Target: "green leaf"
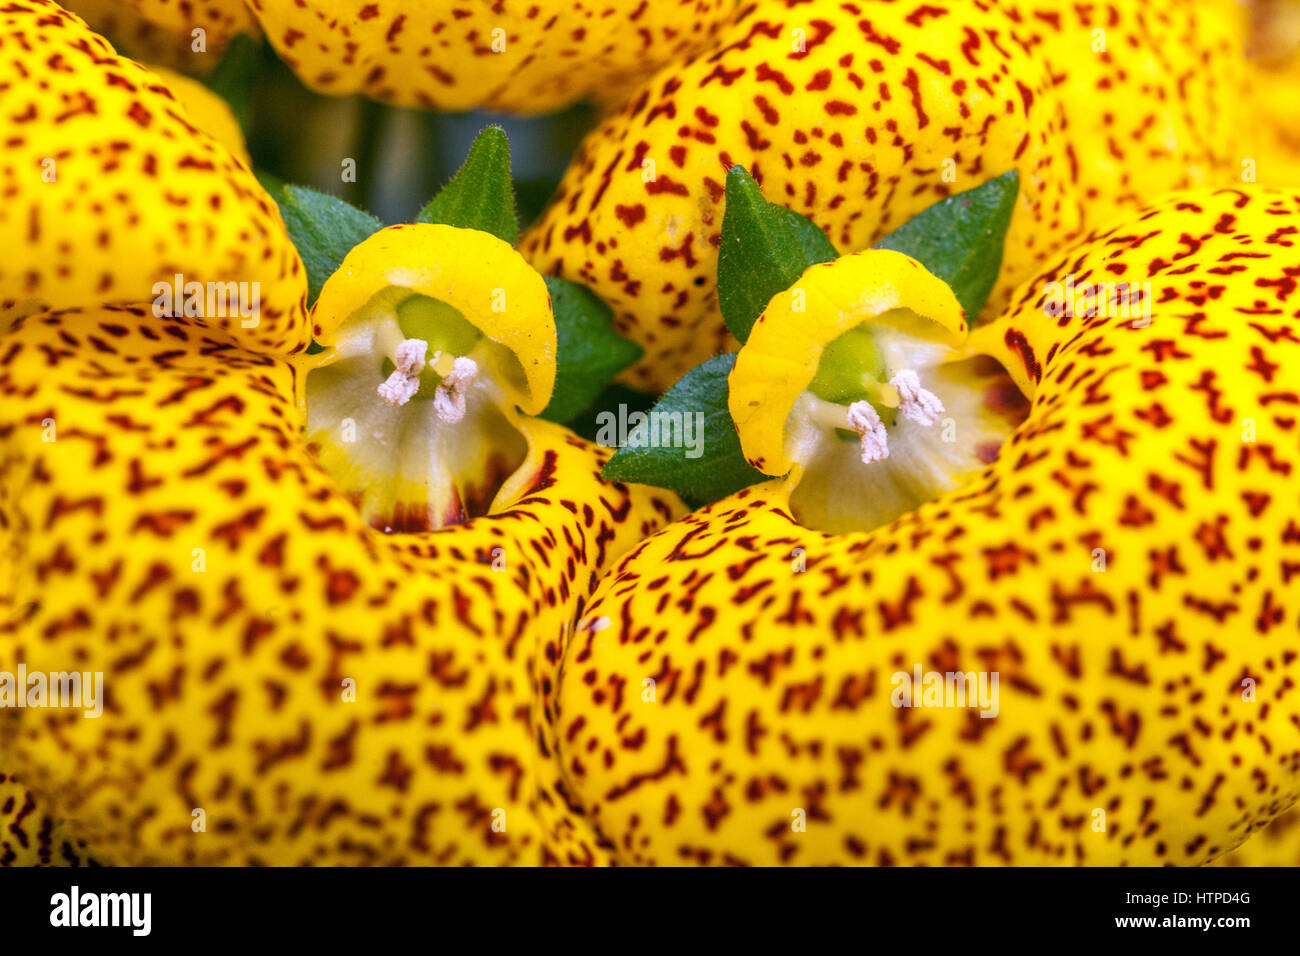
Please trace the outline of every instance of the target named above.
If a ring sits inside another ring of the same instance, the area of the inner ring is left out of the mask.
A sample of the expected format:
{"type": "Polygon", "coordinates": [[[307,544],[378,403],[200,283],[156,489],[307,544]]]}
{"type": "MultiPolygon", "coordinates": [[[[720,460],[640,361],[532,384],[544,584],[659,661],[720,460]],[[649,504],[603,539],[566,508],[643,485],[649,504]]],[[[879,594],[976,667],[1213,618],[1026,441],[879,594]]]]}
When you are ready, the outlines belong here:
{"type": "Polygon", "coordinates": [[[253,96],[253,88],[259,62],[259,44],[246,34],[237,34],[228,42],[221,60],[203,82],[213,92],[224,99],[231,108],[242,130],[248,132],[253,96]]]}
{"type": "MultiPolygon", "coordinates": [[[[714,357],[691,370],[672,386],[654,407],[649,418],[639,424],[629,420],[627,443],[609,460],[602,472],[603,479],[649,484],[673,490],[694,508],[769,478],[746,462],[728,406],[728,376],[737,358],[734,353],[714,357]],[[650,428],[656,415],[661,416],[655,429],[650,428]],[[685,426],[688,420],[692,426],[688,434],[685,426]],[[657,434],[657,444],[651,444],[657,434]]],[[[618,415],[614,413],[612,426],[597,432],[598,443],[616,444],[618,415]]]]}
{"type": "Polygon", "coordinates": [[[501,127],[491,126],[483,129],[472,145],[464,164],[439,192],[418,214],[415,221],[421,223],[439,223],[459,227],[476,229],[493,234],[513,246],[518,242],[518,225],[511,174],[509,141],[501,127]]]}
{"type": "Polygon", "coordinates": [[[923,211],[876,244],[876,248],[898,250],[920,262],[932,273],[949,284],[970,321],[977,317],[995,283],[1002,261],[1005,234],[1013,212],[1019,184],[1018,173],[1012,170],[977,187],[946,198],[923,211]]]}
{"type": "Polygon", "coordinates": [[[277,175],[263,168],[255,167],[253,171],[256,178],[267,193],[278,202],[279,194],[289,185],[277,175]]]}
{"type": "Polygon", "coordinates": [[[838,258],[838,253],[822,231],[807,218],[783,206],[765,200],[757,183],[742,166],[733,166],[727,177],[717,279],[719,305],[727,327],[742,344],[746,341],[753,324],[774,295],[790,287],[809,266],[838,258]]]}
{"type": "Polygon", "coordinates": [[[595,442],[602,423],[601,412],[612,410],[616,415],[619,406],[623,405],[628,414],[635,411],[648,412],[658,399],[657,395],[641,391],[619,383],[612,383],[605,387],[589,406],[564,424],[577,434],[589,441],[595,442]]]}
{"type": "Polygon", "coordinates": [[[550,294],[557,328],[557,368],[555,385],[550,402],[541,417],[559,423],[567,423],[591,405],[613,376],[636,361],[642,354],[641,347],[617,334],[613,329],[611,309],[585,286],[561,278],[547,277],[545,281],[550,294]]]}
{"type": "Polygon", "coordinates": [[[305,265],[308,279],[308,307],[314,303],[324,283],[338,268],[346,254],[357,244],[384,227],[382,222],[341,199],[301,186],[286,186],[275,195],[288,231],[305,265]]]}

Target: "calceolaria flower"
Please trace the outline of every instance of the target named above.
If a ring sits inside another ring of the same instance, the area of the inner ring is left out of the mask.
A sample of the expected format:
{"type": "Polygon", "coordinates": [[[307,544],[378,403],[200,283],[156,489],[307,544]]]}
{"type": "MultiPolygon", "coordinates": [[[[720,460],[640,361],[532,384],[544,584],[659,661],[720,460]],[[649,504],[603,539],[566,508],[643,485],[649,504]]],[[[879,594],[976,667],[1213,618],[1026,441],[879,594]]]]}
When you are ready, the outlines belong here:
{"type": "Polygon", "coordinates": [[[809,268],[788,294],[776,296],[753,327],[731,373],[729,406],[747,461],[765,474],[786,477],[794,511],[801,523],[825,531],[845,532],[880,526],[951,489],[988,463],[1023,411],[1019,395],[993,362],[967,358],[959,349],[968,334],[961,308],[950,287],[901,252],[868,250],[809,268]]]}
{"type": "Polygon", "coordinates": [[[155,283],[172,283],[177,275],[202,285],[235,279],[260,293],[258,316],[230,311],[213,322],[247,346],[291,352],[305,348],[311,339],[302,312],[304,278],[301,264],[273,203],[245,164],[199,129],[157,76],[116,52],[75,17],[46,0],[16,0],[0,10],[0,90],[4,91],[4,181],[16,193],[0,207],[0,234],[13,239],[0,263],[0,321],[44,309],[107,303],[152,302],[155,283]]]}
{"type": "Polygon", "coordinates": [[[735,0],[668,0],[652,4],[636,0],[611,0],[589,5],[557,0],[487,4],[420,3],[403,0],[370,3],[333,0],[249,0],[249,5],[281,57],[312,90],[335,95],[358,93],[395,105],[454,111],[478,107],[531,113],[551,111],[583,98],[612,98],[660,66],[705,47],[735,9],[735,0]]]}
{"type": "Polygon", "coordinates": [[[547,213],[526,235],[522,249],[540,270],[584,282],[615,308],[620,331],[646,349],[632,384],[659,391],[708,355],[735,349],[718,309],[713,281],[719,254],[725,172],[733,163],[747,167],[771,198],[811,218],[841,251],[862,250],[940,198],[1014,168],[1021,174],[1021,196],[1007,236],[1005,265],[985,318],[995,315],[1014,288],[1060,249],[1122,205],[1145,201],[1154,191],[1240,181],[1240,157],[1226,147],[1250,139],[1237,118],[1241,65],[1241,18],[1232,0],[1130,0],[1102,5],[1047,3],[924,5],[785,1],[750,5],[705,54],[662,69],[589,134],[547,213]]]}
{"type": "Polygon", "coordinates": [[[1091,237],[1017,292],[1005,314],[968,335],[953,297],[920,264],[896,252],[870,251],[811,266],[766,305],[734,361],[728,399],[745,456],[771,479],[716,501],[640,544],[601,585],[586,612],[614,622],[601,635],[577,635],[563,663],[557,736],[577,799],[626,863],[1202,864],[1232,849],[1300,796],[1300,719],[1294,635],[1300,547],[1295,518],[1298,485],[1296,267],[1300,193],[1256,188],[1178,193],[1091,237]]]}
{"type": "Polygon", "coordinates": [[[147,69],[159,78],[172,95],[183,107],[190,121],[247,166],[252,167],[245,140],[237,118],[227,102],[197,80],[156,64],[148,64],[147,69]]]}
{"type": "Polygon", "coordinates": [[[504,478],[518,472],[534,443],[523,417],[544,411],[554,385],[556,336],[546,284],[508,244],[488,233],[439,225],[392,226],[362,242],[346,257],[314,306],[315,337],[328,347],[306,379],[307,437],[367,522],[386,531],[428,531],[486,513],[504,478]]]}
{"type": "MultiPolygon", "coordinates": [[[[552,410],[565,387],[568,308],[591,305],[579,288],[539,277],[500,234],[516,230],[508,180],[492,189],[469,166],[410,224],[386,228],[329,197],[289,188],[278,198],[307,258],[304,267],[275,204],[243,164],[190,122],[159,81],[51,5],[15,2],[0,17],[12,180],[23,190],[0,219],[6,249],[0,291],[13,315],[0,338],[0,764],[29,788],[43,810],[98,863],[492,863],[595,858],[601,841],[567,803],[547,713],[564,642],[597,578],[613,560],[682,510],[672,493],[600,481],[606,452],[535,414],[552,410]],[[59,55],[85,95],[37,87],[23,61],[59,55]],[[43,181],[40,156],[55,158],[58,177],[43,181]],[[214,285],[231,297],[213,314],[214,285]],[[495,217],[457,225],[488,207],[495,217]]],[[[509,176],[498,130],[471,154],[509,176]]]]}

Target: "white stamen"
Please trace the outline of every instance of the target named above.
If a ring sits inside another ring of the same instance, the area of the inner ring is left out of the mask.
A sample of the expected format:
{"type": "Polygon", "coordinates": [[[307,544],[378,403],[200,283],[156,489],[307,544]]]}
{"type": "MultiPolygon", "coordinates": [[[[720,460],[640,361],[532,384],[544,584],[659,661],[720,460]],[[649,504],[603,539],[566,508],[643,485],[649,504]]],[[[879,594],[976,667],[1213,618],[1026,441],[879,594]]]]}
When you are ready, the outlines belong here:
{"type": "Polygon", "coordinates": [[[858,401],[850,405],[847,412],[848,424],[860,436],[861,460],[866,464],[889,457],[887,434],[886,429],[874,407],[868,401],[858,401]]]}
{"type": "Polygon", "coordinates": [[[914,371],[905,369],[897,373],[889,382],[898,390],[900,410],[905,417],[923,426],[933,426],[945,411],[944,405],[935,394],[921,387],[919,377],[914,371]]]}
{"type": "Polygon", "coordinates": [[[454,424],[462,420],[466,413],[465,393],[478,375],[478,366],[472,359],[463,356],[455,358],[452,370],[445,375],[437,388],[433,399],[435,412],[440,420],[447,424],[454,424]]]}
{"type": "Polygon", "coordinates": [[[396,407],[406,404],[418,391],[420,384],[418,376],[412,378],[399,371],[394,371],[385,382],[378,386],[378,393],[382,401],[387,405],[396,407]]]}
{"type": "Polygon", "coordinates": [[[423,367],[428,348],[427,342],[419,339],[406,339],[399,344],[394,359],[397,370],[408,376],[418,376],[423,367]]]}
{"type": "Polygon", "coordinates": [[[395,407],[405,405],[418,392],[420,385],[420,375],[428,349],[427,342],[417,339],[405,339],[398,345],[394,358],[395,370],[384,383],[378,386],[378,394],[385,404],[395,407]]]}

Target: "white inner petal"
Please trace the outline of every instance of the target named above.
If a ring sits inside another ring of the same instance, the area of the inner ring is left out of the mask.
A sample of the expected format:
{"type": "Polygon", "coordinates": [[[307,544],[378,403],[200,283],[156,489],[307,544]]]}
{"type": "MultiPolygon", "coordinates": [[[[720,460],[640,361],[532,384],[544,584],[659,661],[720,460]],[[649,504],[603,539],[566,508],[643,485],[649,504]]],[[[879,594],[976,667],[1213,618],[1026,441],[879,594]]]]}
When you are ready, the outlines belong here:
{"type": "Polygon", "coordinates": [[[797,401],[786,424],[791,457],[803,466],[800,480],[791,497],[791,508],[801,524],[835,534],[878,527],[953,489],[982,469],[1012,429],[1005,403],[999,400],[1009,380],[996,363],[981,359],[953,361],[951,349],[887,329],[876,335],[891,378],[904,369],[916,370],[920,384],[942,404],[944,410],[931,425],[922,425],[901,412],[887,428],[888,456],[864,464],[858,436],[825,426],[846,410],[805,391],[797,401]]]}
{"type": "Polygon", "coordinates": [[[502,366],[501,347],[484,338],[460,364],[462,373],[456,382],[457,421],[449,422],[438,414],[438,402],[422,397],[391,406],[376,395],[385,380],[383,358],[395,355],[405,340],[392,309],[375,308],[359,321],[350,321],[333,347],[338,359],[309,373],[306,380],[307,421],[304,435],[321,463],[372,526],[385,531],[407,532],[431,530],[485,513],[502,480],[521,465],[527,453],[527,441],[502,410],[514,407],[494,373],[502,366]]]}

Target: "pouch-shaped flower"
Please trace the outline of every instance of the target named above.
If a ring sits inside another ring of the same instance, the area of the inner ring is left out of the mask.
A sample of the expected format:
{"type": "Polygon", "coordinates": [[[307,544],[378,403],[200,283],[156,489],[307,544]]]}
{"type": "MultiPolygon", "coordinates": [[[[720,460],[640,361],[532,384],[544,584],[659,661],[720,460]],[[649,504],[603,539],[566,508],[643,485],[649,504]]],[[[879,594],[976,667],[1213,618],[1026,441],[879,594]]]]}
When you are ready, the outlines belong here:
{"type": "Polygon", "coordinates": [[[536,782],[546,772],[538,686],[556,660],[543,647],[574,615],[604,565],[674,514],[671,494],[599,482],[604,454],[559,426],[522,415],[545,406],[554,374],[555,331],[544,283],[507,244],[484,233],[430,224],[385,229],[353,250],[312,311],[323,352],[291,361],[253,353],[195,319],[157,319],[141,307],[104,307],[26,317],[4,338],[0,366],[4,551],[13,572],[3,658],[39,672],[103,673],[104,715],[52,708],[26,710],[6,726],[5,761],[75,821],[97,859],[115,863],[537,862],[544,858],[536,782]],[[430,361],[403,403],[385,386],[416,340],[428,343],[430,361]]]}
{"type": "Polygon", "coordinates": [[[535,414],[547,406],[556,374],[557,332],[546,284],[506,242],[476,230],[426,224],[387,228],[352,250],[306,316],[307,276],[275,206],[244,165],[187,120],[156,76],[114,54],[76,19],[49,5],[17,3],[0,16],[0,59],[14,67],[9,90],[43,118],[66,102],[66,87],[40,88],[24,65],[60,53],[93,96],[94,112],[28,130],[6,110],[7,132],[57,156],[58,178],[31,186],[0,222],[5,249],[55,274],[0,332],[0,753],[0,761],[99,863],[533,862],[594,855],[596,839],[554,794],[557,771],[543,713],[562,639],[606,564],[681,510],[672,494],[600,481],[607,453],[535,414]],[[100,246],[87,216],[122,216],[100,246]],[[149,113],[132,117],[124,89],[149,113]],[[230,294],[212,311],[214,283],[230,294]]]}
{"type": "Polygon", "coordinates": [[[608,98],[631,86],[663,64],[700,50],[733,13],[734,0],[670,0],[654,4],[631,0],[613,0],[589,5],[547,0],[457,4],[442,0],[431,2],[354,3],[337,0],[250,0],[249,5],[281,57],[312,90],[333,95],[361,94],[396,105],[455,112],[476,107],[532,113],[552,111],[585,97],[608,98]]]}
{"type": "Polygon", "coordinates": [[[841,251],[863,250],[933,202],[1015,168],[1021,173],[1021,196],[1007,236],[1005,265],[986,314],[994,316],[1014,288],[1085,229],[1158,186],[1162,191],[1236,179],[1238,156],[1227,156],[1224,130],[1234,128],[1241,24],[1230,3],[1132,0],[1100,8],[1077,4],[857,5],[817,0],[751,4],[705,54],[662,69],[587,137],[550,207],[521,246],[539,270],[583,281],[615,308],[621,331],[646,349],[629,382],[659,391],[710,354],[734,350],[718,309],[715,288],[726,170],[745,165],[773,199],[811,218],[841,251]]]}
{"type": "Polygon", "coordinates": [[[878,249],[812,267],[770,302],[734,361],[730,403],[746,458],[774,478],[707,506],[641,543],[601,584],[586,612],[613,622],[605,631],[576,634],[564,657],[557,724],[563,765],[577,799],[624,863],[967,864],[1201,864],[1235,846],[1300,796],[1300,700],[1294,691],[1300,537],[1296,524],[1300,342],[1296,293],[1300,193],[1259,188],[1182,192],[1094,235],[1020,290],[1002,317],[966,336],[960,309],[945,286],[908,257],[878,249]]]}
{"type": "Polygon", "coordinates": [[[6,105],[0,119],[6,145],[2,169],[13,194],[0,208],[0,234],[10,240],[0,267],[0,321],[42,309],[117,303],[149,303],[159,296],[156,284],[199,283],[243,284],[248,314],[231,313],[215,323],[252,347],[286,351],[304,349],[310,340],[301,307],[306,278],[274,203],[244,163],[198,128],[157,76],[124,57],[72,15],[46,0],[15,0],[0,11],[0,85],[6,105]]]}

